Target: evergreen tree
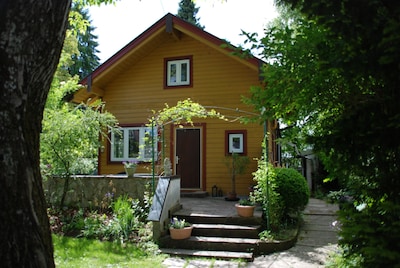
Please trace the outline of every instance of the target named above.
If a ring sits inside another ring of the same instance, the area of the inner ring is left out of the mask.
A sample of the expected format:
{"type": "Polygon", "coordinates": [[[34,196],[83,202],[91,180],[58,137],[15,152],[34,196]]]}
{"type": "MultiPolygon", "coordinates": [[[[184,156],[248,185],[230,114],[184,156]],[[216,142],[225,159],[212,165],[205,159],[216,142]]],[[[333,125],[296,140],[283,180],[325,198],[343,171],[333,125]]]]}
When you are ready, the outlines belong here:
{"type": "Polygon", "coordinates": [[[72,59],[75,63],[67,68],[71,75],[78,75],[80,79],[84,78],[92,72],[96,68],[100,65],[99,59],[96,53],[98,53],[97,46],[98,48],[97,36],[93,34],[95,27],[91,26],[90,16],[87,9],[82,8],[80,5],[73,5],[71,10],[79,13],[83,20],[88,22],[88,24],[85,31],[78,31],[77,34],[78,46],[79,54],[72,54],[72,59]]]}
{"type": "Polygon", "coordinates": [[[177,17],[181,18],[186,21],[202,29],[206,28],[200,24],[198,18],[197,20],[196,16],[199,10],[200,9],[194,5],[196,4],[191,1],[193,0],[181,0],[179,4],[179,7],[177,17]]]}

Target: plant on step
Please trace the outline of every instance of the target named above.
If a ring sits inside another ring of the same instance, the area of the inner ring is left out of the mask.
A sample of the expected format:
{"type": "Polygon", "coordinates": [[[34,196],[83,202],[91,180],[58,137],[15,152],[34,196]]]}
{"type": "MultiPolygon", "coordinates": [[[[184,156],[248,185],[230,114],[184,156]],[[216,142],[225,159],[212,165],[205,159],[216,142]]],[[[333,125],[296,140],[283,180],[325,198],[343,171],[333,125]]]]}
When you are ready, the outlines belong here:
{"type": "Polygon", "coordinates": [[[173,217],[170,222],[169,227],[175,229],[182,229],[186,227],[190,227],[192,225],[184,220],[186,219],[178,219],[177,217],[173,217]]]}
{"type": "Polygon", "coordinates": [[[250,193],[249,197],[245,199],[240,199],[239,201],[239,205],[244,206],[254,206],[256,202],[255,201],[255,197],[253,193],[250,193]]]}
{"type": "Polygon", "coordinates": [[[244,206],[254,206],[255,203],[251,200],[249,199],[240,199],[239,201],[239,205],[244,206]]]}

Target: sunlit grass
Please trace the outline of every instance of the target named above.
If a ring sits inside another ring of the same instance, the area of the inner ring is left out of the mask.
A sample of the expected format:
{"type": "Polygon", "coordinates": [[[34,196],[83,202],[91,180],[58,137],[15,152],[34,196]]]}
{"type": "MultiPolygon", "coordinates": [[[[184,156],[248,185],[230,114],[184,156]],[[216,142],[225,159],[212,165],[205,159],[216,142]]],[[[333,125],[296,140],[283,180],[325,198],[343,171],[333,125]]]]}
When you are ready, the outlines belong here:
{"type": "Polygon", "coordinates": [[[162,267],[162,262],[165,258],[165,255],[154,255],[154,249],[143,249],[129,243],[122,245],[117,243],[107,242],[103,242],[96,240],[91,240],[83,238],[75,238],[53,235],[53,239],[55,260],[56,267],[80,268],[95,267],[139,267],[143,268],[148,267],[162,267]]]}

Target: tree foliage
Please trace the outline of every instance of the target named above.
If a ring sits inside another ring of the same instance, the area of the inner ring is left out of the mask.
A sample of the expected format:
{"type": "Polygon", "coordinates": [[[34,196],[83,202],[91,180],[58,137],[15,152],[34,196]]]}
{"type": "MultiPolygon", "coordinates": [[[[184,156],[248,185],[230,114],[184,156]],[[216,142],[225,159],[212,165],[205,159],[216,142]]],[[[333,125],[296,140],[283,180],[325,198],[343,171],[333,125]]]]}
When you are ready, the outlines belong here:
{"type": "Polygon", "coordinates": [[[202,29],[206,28],[205,27],[201,25],[198,18],[196,17],[199,10],[199,9],[192,0],[181,0],[179,3],[179,7],[177,15],[177,17],[181,18],[186,21],[202,29]]]}
{"type": "Polygon", "coordinates": [[[162,110],[152,112],[156,115],[149,119],[150,123],[154,125],[161,126],[169,124],[180,124],[184,123],[193,124],[193,118],[217,118],[222,120],[226,120],[224,116],[218,112],[213,109],[208,109],[207,107],[195,102],[194,102],[189,98],[185,100],[180,101],[179,100],[175,106],[171,107],[166,103],[165,106],[162,110]]]}
{"type": "MultiPolygon", "coordinates": [[[[91,24],[90,16],[88,10],[78,5],[73,5],[70,13],[77,13],[85,23],[81,29],[76,32],[78,43],[78,53],[72,53],[71,58],[74,62],[74,64],[68,66],[69,73],[73,76],[78,75],[80,79],[82,79],[91,73],[95,68],[99,66],[100,62],[98,56],[95,54],[99,52],[97,49],[98,45],[97,41],[97,37],[92,32],[96,29],[91,24]]],[[[73,30],[71,27],[70,25],[71,30],[73,30]]]]}
{"type": "Polygon", "coordinates": [[[115,118],[109,113],[104,110],[104,103],[99,102],[88,105],[82,104],[72,109],[66,104],[56,110],[50,110],[45,111],[45,117],[43,123],[43,131],[41,137],[41,159],[43,164],[47,165],[51,170],[52,175],[68,176],[72,174],[93,174],[97,165],[97,154],[101,144],[101,140],[107,138],[107,134],[116,124],[115,118]],[[98,138],[101,134],[101,139],[98,138]]]}
{"type": "Polygon", "coordinates": [[[259,44],[266,59],[270,64],[266,65],[263,72],[266,87],[255,87],[251,89],[252,97],[245,102],[253,104],[258,111],[265,111],[264,116],[268,118],[281,118],[283,122],[297,127],[307,136],[307,140],[322,157],[330,177],[339,179],[353,196],[354,204],[343,209],[341,219],[343,223],[341,244],[347,249],[346,256],[355,256],[363,261],[360,265],[367,267],[386,267],[395,265],[400,247],[397,223],[400,219],[400,171],[400,142],[396,137],[400,136],[400,116],[399,63],[400,23],[398,19],[400,12],[400,4],[392,1],[341,1],[281,0],[280,3],[290,4],[302,11],[290,11],[283,22],[270,25],[266,30],[266,34],[259,44]]]}
{"type": "Polygon", "coordinates": [[[87,104],[81,104],[77,106],[64,102],[64,96],[75,91],[78,87],[78,76],[71,76],[68,71],[69,67],[75,63],[72,57],[78,51],[78,44],[77,37],[68,29],[61,55],[59,65],[53,79],[46,104],[42,126],[42,130],[40,142],[40,154],[43,174],[56,175],[65,178],[63,195],[60,201],[61,208],[64,202],[65,196],[68,191],[69,179],[72,174],[92,174],[96,172],[98,151],[101,145],[103,140],[108,138],[108,132],[116,130],[117,125],[117,121],[115,117],[105,110],[105,104],[99,101],[87,104]]]}

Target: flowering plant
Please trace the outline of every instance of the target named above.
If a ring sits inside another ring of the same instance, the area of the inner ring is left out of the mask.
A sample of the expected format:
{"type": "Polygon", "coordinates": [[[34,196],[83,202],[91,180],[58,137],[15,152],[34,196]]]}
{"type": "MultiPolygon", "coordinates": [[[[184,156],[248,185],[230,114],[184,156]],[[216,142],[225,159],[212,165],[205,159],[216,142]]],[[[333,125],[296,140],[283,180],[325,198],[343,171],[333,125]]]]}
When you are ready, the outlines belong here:
{"type": "Polygon", "coordinates": [[[253,193],[251,192],[249,196],[249,198],[245,199],[240,199],[239,201],[239,205],[244,206],[254,206],[256,202],[255,201],[255,197],[253,193]]]}
{"type": "Polygon", "coordinates": [[[239,201],[239,205],[244,206],[254,206],[254,201],[253,201],[250,199],[240,199],[239,201]]]}
{"type": "Polygon", "coordinates": [[[138,162],[137,160],[132,160],[128,161],[122,162],[123,163],[125,168],[133,168],[137,166],[138,162]]]}
{"type": "Polygon", "coordinates": [[[192,225],[184,220],[186,219],[181,219],[181,220],[176,217],[173,217],[170,222],[169,227],[175,229],[183,229],[183,228],[191,226],[192,225]]]}

